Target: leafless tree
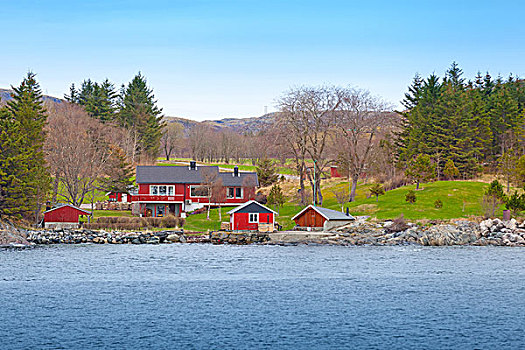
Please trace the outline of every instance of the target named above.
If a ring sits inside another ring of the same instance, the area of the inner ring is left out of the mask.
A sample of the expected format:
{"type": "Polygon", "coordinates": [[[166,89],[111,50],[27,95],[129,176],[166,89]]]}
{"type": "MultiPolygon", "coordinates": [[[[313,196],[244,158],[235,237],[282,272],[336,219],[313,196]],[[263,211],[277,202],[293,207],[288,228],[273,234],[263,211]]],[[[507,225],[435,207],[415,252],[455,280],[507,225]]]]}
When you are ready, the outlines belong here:
{"type": "Polygon", "coordinates": [[[250,175],[245,177],[244,178],[242,182],[242,186],[244,193],[244,195],[245,199],[252,200],[255,198],[255,195],[257,184],[256,180],[254,176],[250,175]]]}
{"type": "Polygon", "coordinates": [[[111,140],[112,128],[88,116],[86,112],[79,106],[67,103],[63,103],[48,109],[49,115],[47,129],[47,136],[45,145],[46,159],[49,165],[51,174],[54,178],[54,200],[60,199],[77,206],[82,204],[87,195],[91,194],[93,202],[97,179],[104,174],[104,166],[110,154],[109,147],[111,140]],[[59,192],[59,186],[63,188],[59,192]]]}
{"type": "Polygon", "coordinates": [[[345,93],[342,89],[331,86],[321,87],[302,87],[293,89],[286,93],[279,101],[280,114],[279,123],[289,136],[288,144],[294,156],[298,173],[301,178],[305,172],[312,187],[316,189],[313,193],[313,203],[322,204],[321,181],[326,167],[332,160],[328,158],[327,147],[337,121],[337,112],[340,108],[345,93]],[[307,167],[307,162],[310,162],[312,171],[305,171],[307,167]]]}
{"type": "Polygon", "coordinates": [[[220,222],[222,222],[222,217],[221,206],[226,200],[226,190],[223,184],[223,181],[221,177],[217,177],[213,183],[212,182],[211,195],[211,200],[213,203],[217,203],[218,207],[219,219],[220,222]]]}
{"type": "Polygon", "coordinates": [[[214,168],[203,168],[200,173],[202,178],[201,187],[208,200],[207,220],[209,220],[210,209],[212,201],[213,194],[213,190],[216,185],[216,182],[220,179],[222,183],[222,180],[219,176],[218,171],[214,168]]]}
{"type": "Polygon", "coordinates": [[[350,197],[350,201],[354,200],[358,180],[365,170],[374,147],[378,145],[378,135],[382,129],[391,127],[393,115],[387,112],[392,108],[380,98],[371,95],[368,91],[358,89],[348,88],[343,90],[344,94],[338,115],[336,140],[336,144],[342,149],[342,155],[348,160],[349,179],[351,180],[350,197]]]}
{"type": "Polygon", "coordinates": [[[334,195],[338,204],[341,206],[341,211],[344,212],[344,202],[345,204],[348,200],[348,192],[346,189],[342,188],[340,189],[336,189],[332,190],[332,192],[334,195]]]}
{"type": "Polygon", "coordinates": [[[177,122],[173,122],[166,125],[164,129],[163,134],[161,140],[161,146],[164,152],[165,158],[169,161],[171,156],[176,149],[180,147],[181,141],[183,134],[183,126],[177,122]]]}

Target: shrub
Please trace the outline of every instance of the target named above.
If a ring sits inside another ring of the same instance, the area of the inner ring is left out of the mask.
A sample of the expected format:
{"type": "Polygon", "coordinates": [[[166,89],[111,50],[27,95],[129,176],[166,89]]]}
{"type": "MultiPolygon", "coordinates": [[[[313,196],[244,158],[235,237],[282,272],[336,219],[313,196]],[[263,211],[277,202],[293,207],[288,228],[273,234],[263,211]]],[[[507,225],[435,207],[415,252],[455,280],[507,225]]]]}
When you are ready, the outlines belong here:
{"type": "Polygon", "coordinates": [[[390,233],[396,232],[400,232],[404,231],[410,227],[405,221],[404,219],[404,215],[402,213],[398,218],[394,219],[392,225],[386,228],[386,231],[390,233]]]}
{"type": "Polygon", "coordinates": [[[443,207],[443,204],[441,200],[440,199],[436,199],[436,201],[434,203],[434,207],[437,209],[439,209],[443,207]]]}
{"type": "Polygon", "coordinates": [[[525,194],[519,196],[516,190],[511,196],[506,199],[505,208],[511,211],[512,215],[516,216],[521,211],[525,210],[525,194]]]}
{"type": "Polygon", "coordinates": [[[415,193],[414,190],[409,190],[405,196],[405,201],[411,204],[414,204],[416,202],[417,198],[415,193]]]}
{"type": "Polygon", "coordinates": [[[384,188],[381,184],[377,183],[375,183],[369,188],[370,194],[376,196],[376,203],[378,200],[379,195],[383,195],[385,193],[384,188]]]}
{"type": "Polygon", "coordinates": [[[483,207],[485,217],[494,217],[496,209],[498,209],[500,205],[506,202],[506,197],[503,190],[503,186],[495,179],[489,186],[485,192],[482,199],[482,209],[483,207]]]}

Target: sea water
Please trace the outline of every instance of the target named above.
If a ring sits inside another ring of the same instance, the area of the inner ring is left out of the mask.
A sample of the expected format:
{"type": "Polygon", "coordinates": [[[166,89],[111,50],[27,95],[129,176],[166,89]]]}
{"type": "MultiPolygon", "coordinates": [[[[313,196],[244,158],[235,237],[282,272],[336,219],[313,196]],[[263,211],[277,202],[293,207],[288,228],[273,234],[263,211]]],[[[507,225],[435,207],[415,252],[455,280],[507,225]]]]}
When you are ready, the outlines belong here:
{"type": "Polygon", "coordinates": [[[408,246],[385,247],[295,246],[242,246],[191,244],[163,245],[58,245],[25,250],[0,250],[0,349],[355,349],[525,349],[525,249],[497,247],[430,247],[408,246]]]}

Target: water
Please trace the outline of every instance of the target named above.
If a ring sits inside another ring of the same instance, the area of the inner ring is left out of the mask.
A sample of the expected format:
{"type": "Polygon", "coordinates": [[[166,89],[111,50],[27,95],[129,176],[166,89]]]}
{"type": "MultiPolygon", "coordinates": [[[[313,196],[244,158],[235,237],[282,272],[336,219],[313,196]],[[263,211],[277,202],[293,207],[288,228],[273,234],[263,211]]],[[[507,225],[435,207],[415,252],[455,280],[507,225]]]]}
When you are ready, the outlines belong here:
{"type": "Polygon", "coordinates": [[[525,349],[525,248],[477,247],[431,248],[412,247],[250,246],[174,245],[117,245],[52,246],[22,251],[0,250],[0,349],[177,349],[223,349],[228,348],[251,349],[342,349],[407,349],[525,349]]]}

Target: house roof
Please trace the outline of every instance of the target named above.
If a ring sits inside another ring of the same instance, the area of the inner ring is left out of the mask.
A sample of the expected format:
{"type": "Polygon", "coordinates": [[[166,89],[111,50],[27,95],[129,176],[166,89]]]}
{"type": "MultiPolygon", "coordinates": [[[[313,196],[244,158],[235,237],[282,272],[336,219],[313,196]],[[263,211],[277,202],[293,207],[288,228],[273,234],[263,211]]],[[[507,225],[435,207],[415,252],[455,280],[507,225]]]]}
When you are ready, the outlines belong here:
{"type": "Polygon", "coordinates": [[[48,210],[44,212],[44,214],[52,211],[66,207],[69,207],[82,212],[86,214],[91,215],[92,213],[90,212],[70,204],[59,204],[53,208],[48,210]]]}
{"type": "Polygon", "coordinates": [[[310,208],[311,208],[317,212],[326,219],[329,220],[335,220],[333,221],[342,220],[355,220],[354,216],[348,215],[348,216],[344,213],[339,211],[325,208],[311,205],[310,205],[306,207],[293,217],[290,219],[293,220],[298,217],[310,208]]]}
{"type": "Polygon", "coordinates": [[[197,170],[190,170],[188,166],[137,166],[137,170],[136,183],[149,183],[153,184],[164,183],[202,183],[203,181],[205,171],[212,171],[218,173],[221,178],[222,178],[224,186],[242,186],[244,179],[249,176],[253,176],[255,180],[256,186],[258,186],[257,174],[254,172],[240,172],[238,176],[233,176],[233,173],[225,172],[219,172],[219,166],[197,166],[197,170]]]}
{"type": "MultiPolygon", "coordinates": [[[[243,209],[254,206],[257,206],[267,211],[268,212],[275,213],[273,214],[277,215],[279,214],[260,203],[254,200],[251,200],[229,211],[228,214],[233,214],[233,213],[241,211],[243,209]]],[[[261,211],[257,211],[254,210],[249,212],[259,212],[261,211]]]]}

